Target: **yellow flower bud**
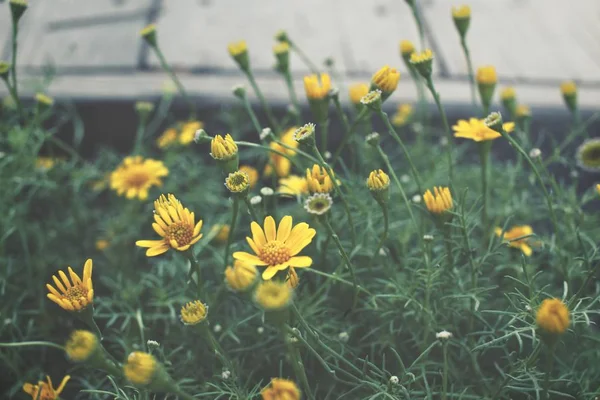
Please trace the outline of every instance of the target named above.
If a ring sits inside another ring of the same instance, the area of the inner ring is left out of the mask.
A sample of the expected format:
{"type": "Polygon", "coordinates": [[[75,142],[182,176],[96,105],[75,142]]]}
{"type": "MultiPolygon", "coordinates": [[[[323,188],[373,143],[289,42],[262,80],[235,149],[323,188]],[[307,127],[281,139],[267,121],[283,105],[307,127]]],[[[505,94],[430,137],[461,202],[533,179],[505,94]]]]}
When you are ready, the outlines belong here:
{"type": "Polygon", "coordinates": [[[235,260],[233,267],[228,266],[225,271],[225,280],[229,288],[237,292],[244,292],[251,288],[258,275],[258,271],[256,267],[239,260],[235,260]]]}
{"type": "Polygon", "coordinates": [[[367,180],[367,187],[372,191],[381,191],[389,188],[390,182],[390,178],[383,170],[379,169],[380,170],[372,170],[367,180]]]}
{"type": "Polygon", "coordinates": [[[328,193],[332,191],[334,187],[332,180],[335,177],[330,177],[326,170],[320,166],[316,164],[314,164],[311,170],[307,168],[306,173],[306,178],[309,190],[312,193],[328,193]]]}
{"type": "Polygon", "coordinates": [[[393,68],[392,69],[389,65],[385,65],[372,76],[371,83],[372,87],[379,89],[383,92],[384,96],[385,97],[389,96],[397,87],[400,77],[400,73],[397,69],[393,68]]]}
{"type": "Polygon", "coordinates": [[[328,94],[331,87],[331,82],[329,74],[325,73],[321,73],[319,82],[319,77],[315,74],[309,75],[304,77],[304,84],[306,95],[309,100],[321,100],[325,98],[328,94]]]}
{"type": "Polygon", "coordinates": [[[150,354],[143,352],[136,351],[129,354],[126,362],[123,367],[123,371],[127,379],[132,383],[139,385],[147,385],[151,382],[154,375],[159,367],[159,364],[155,358],[150,354]]]}
{"type": "Polygon", "coordinates": [[[292,290],[286,282],[280,282],[273,280],[268,280],[259,284],[255,292],[254,296],[256,303],[266,311],[275,311],[287,307],[291,300],[292,296],[292,290]]]}
{"type": "Polygon", "coordinates": [[[93,333],[85,330],[76,330],[71,335],[65,346],[65,350],[69,359],[75,362],[85,362],[98,348],[98,339],[93,333]]]}
{"type": "Polygon", "coordinates": [[[423,195],[423,199],[427,208],[430,212],[434,214],[439,215],[449,210],[453,207],[453,201],[451,193],[449,187],[434,187],[434,191],[432,194],[431,190],[427,190],[423,195]]]}
{"type": "Polygon", "coordinates": [[[410,57],[411,55],[415,50],[414,44],[411,41],[407,40],[402,40],[400,43],[400,54],[401,54],[403,58],[410,57]]]}
{"type": "Polygon", "coordinates": [[[208,311],[208,307],[199,300],[194,300],[196,301],[189,302],[182,307],[180,313],[180,318],[182,322],[186,325],[195,325],[205,320],[207,316],[208,311]]]}
{"type": "Polygon", "coordinates": [[[236,144],[230,134],[226,134],[224,138],[221,135],[217,135],[212,139],[211,144],[211,155],[214,159],[219,160],[229,160],[237,156],[238,152],[238,148],[236,144]]]}
{"type": "Polygon", "coordinates": [[[545,299],[541,304],[536,315],[536,322],[539,327],[548,333],[559,335],[565,333],[570,323],[570,314],[566,305],[559,299],[555,298],[545,299]]]}

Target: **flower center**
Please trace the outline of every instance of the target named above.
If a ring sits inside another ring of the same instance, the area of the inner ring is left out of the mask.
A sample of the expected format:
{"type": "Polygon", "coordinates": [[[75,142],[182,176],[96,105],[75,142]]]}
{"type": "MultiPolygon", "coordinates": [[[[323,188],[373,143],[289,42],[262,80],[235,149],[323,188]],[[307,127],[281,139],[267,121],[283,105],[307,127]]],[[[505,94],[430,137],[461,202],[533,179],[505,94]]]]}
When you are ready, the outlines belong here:
{"type": "Polygon", "coordinates": [[[167,227],[166,232],[166,239],[171,240],[175,240],[179,246],[184,246],[190,243],[193,237],[193,229],[189,225],[182,221],[171,224],[167,227]]]}
{"type": "Polygon", "coordinates": [[[274,241],[270,241],[263,246],[260,252],[259,258],[270,265],[275,265],[283,263],[288,261],[291,257],[289,249],[282,243],[276,240],[274,241]]]}
{"type": "Polygon", "coordinates": [[[79,301],[83,296],[83,298],[87,298],[87,289],[80,285],[75,285],[68,289],[65,295],[65,296],[68,300],[72,302],[74,301],[79,302],[79,301]]]}
{"type": "Polygon", "coordinates": [[[131,187],[140,188],[144,186],[148,182],[149,178],[148,173],[144,170],[140,169],[129,172],[126,178],[127,184],[131,187]]]}

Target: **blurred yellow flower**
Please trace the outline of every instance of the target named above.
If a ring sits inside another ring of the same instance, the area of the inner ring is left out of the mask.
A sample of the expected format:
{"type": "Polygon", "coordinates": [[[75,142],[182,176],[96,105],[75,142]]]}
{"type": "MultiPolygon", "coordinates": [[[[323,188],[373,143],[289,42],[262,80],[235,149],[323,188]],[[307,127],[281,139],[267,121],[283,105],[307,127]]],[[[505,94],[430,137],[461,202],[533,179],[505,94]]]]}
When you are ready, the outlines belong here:
{"type": "Polygon", "coordinates": [[[349,96],[352,103],[356,105],[360,104],[360,101],[362,97],[366,95],[369,91],[369,87],[367,84],[363,83],[358,83],[350,86],[349,91],[349,96]]]}
{"type": "Polygon", "coordinates": [[[291,161],[282,155],[278,154],[281,153],[291,157],[297,153],[293,149],[298,148],[298,143],[294,138],[294,134],[297,129],[295,126],[290,128],[282,135],[280,141],[289,148],[287,148],[275,142],[270,142],[269,147],[273,150],[279,152],[277,153],[272,151],[269,153],[271,164],[266,165],[264,172],[264,176],[270,176],[273,169],[271,163],[275,168],[275,172],[278,177],[285,177],[289,175],[291,168],[291,161]]]}
{"type": "Polygon", "coordinates": [[[367,187],[372,191],[379,191],[384,190],[388,188],[390,184],[390,178],[383,170],[379,169],[380,170],[372,170],[367,180],[367,187]]]}
{"type": "Polygon", "coordinates": [[[515,114],[517,118],[522,118],[529,117],[531,116],[531,112],[530,107],[524,104],[520,104],[516,107],[515,114]]]}
{"type": "Polygon", "coordinates": [[[242,165],[239,167],[239,171],[244,172],[248,175],[250,188],[251,189],[255,186],[259,179],[259,173],[256,168],[253,167],[248,165],[242,165]]]}
{"type": "Polygon", "coordinates": [[[22,388],[25,393],[29,394],[32,398],[32,400],[57,400],[64,389],[67,383],[70,379],[70,375],[66,375],[63,379],[59,387],[55,389],[52,382],[51,378],[48,376],[46,376],[48,382],[39,381],[37,384],[25,383],[22,388]]]}
{"type": "Polygon", "coordinates": [[[180,251],[186,251],[202,237],[200,231],[204,222],[200,219],[196,225],[194,213],[183,207],[182,203],[173,195],[169,193],[168,197],[161,195],[154,203],[154,222],[152,226],[156,233],[163,238],[159,240],[140,240],[136,241],[136,246],[147,248],[146,256],[151,257],[165,253],[170,248],[180,251]]]}
{"type": "Polygon", "coordinates": [[[233,57],[235,57],[247,52],[247,46],[246,42],[242,40],[243,41],[234,42],[229,44],[228,46],[228,50],[229,54],[233,57]]]}
{"type": "Polygon", "coordinates": [[[483,66],[477,69],[476,78],[477,83],[487,85],[495,85],[497,82],[497,77],[496,70],[494,66],[483,66]]]}
{"type": "Polygon", "coordinates": [[[392,124],[398,127],[406,125],[410,120],[413,114],[413,108],[411,104],[406,103],[398,106],[396,113],[392,117],[392,124]]]}
{"type": "Polygon", "coordinates": [[[449,210],[453,207],[453,201],[451,193],[449,187],[434,187],[434,192],[432,193],[429,189],[424,193],[423,197],[426,207],[431,213],[439,215],[449,210]]]}
{"type": "Polygon", "coordinates": [[[596,184],[596,190],[600,196],[600,184],[596,184]]]}
{"type": "Polygon", "coordinates": [[[537,325],[545,331],[552,334],[564,334],[570,325],[570,313],[567,307],[560,299],[554,298],[550,298],[543,301],[537,311],[536,320],[537,325]]]}
{"type": "Polygon", "coordinates": [[[270,386],[264,388],[261,392],[262,400],[300,400],[301,396],[301,393],[297,386],[293,381],[285,379],[279,378],[272,378],[270,386]]]}
{"type": "Polygon", "coordinates": [[[75,330],[70,336],[65,346],[65,351],[69,359],[75,362],[84,362],[97,350],[99,341],[95,334],[86,330],[75,330]]]}
{"type": "Polygon", "coordinates": [[[301,176],[295,175],[289,175],[288,177],[279,179],[279,186],[277,190],[279,193],[288,195],[297,196],[308,193],[308,184],[306,178],[301,176]]]}
{"type": "Polygon", "coordinates": [[[56,159],[51,157],[48,157],[40,156],[38,157],[37,157],[35,165],[38,170],[49,170],[49,169],[53,168],[56,163],[56,159]]]}
{"type": "Polygon", "coordinates": [[[199,121],[190,121],[183,123],[178,139],[180,144],[186,146],[193,142],[196,131],[203,128],[203,123],[199,121]]]}
{"type": "MultiPolygon", "coordinates": [[[[523,225],[519,226],[514,226],[510,229],[504,233],[504,241],[508,242],[509,246],[520,249],[526,256],[531,256],[532,252],[532,249],[527,238],[518,240],[514,240],[517,238],[533,234],[533,230],[531,226],[527,225],[523,225]]],[[[502,228],[496,226],[495,233],[498,237],[502,237],[502,228]]]]}
{"type": "Polygon", "coordinates": [[[290,48],[290,46],[288,42],[284,41],[280,42],[279,42],[273,46],[273,53],[277,55],[289,52],[290,48]]]}
{"type": "Polygon", "coordinates": [[[108,240],[104,239],[98,239],[95,244],[96,249],[100,251],[102,251],[104,250],[110,246],[110,242],[108,240]]]}
{"type": "Polygon", "coordinates": [[[186,325],[195,325],[205,320],[207,316],[208,311],[208,307],[199,300],[195,300],[187,303],[181,309],[180,314],[180,318],[182,322],[186,325]]]}
{"type": "Polygon", "coordinates": [[[156,140],[156,144],[160,149],[164,149],[176,143],[177,139],[177,130],[174,128],[169,128],[164,131],[156,140]]]}
{"type": "Polygon", "coordinates": [[[68,311],[81,311],[93,303],[94,292],[92,282],[92,274],[93,264],[90,258],[85,263],[83,270],[83,280],[74,272],[69,265],[68,270],[70,280],[64,272],[59,269],[58,273],[60,280],[54,274],[52,277],[56,288],[49,284],[45,284],[48,291],[47,297],[64,309],[68,311]]]}
{"type": "Polygon", "coordinates": [[[300,223],[293,227],[292,216],[284,216],[281,220],[277,229],[274,218],[268,215],[264,221],[264,231],[256,221],[251,223],[252,238],[246,237],[248,243],[255,254],[239,251],[233,253],[233,258],[255,266],[267,266],[262,275],[263,280],[270,280],[278,271],[282,271],[290,267],[304,268],[312,266],[312,258],[308,256],[298,256],[299,252],[311,242],[316,233],[315,229],[309,227],[308,223],[300,223]]]}
{"type": "Polygon", "coordinates": [[[36,93],[35,96],[35,101],[47,107],[51,107],[54,103],[54,99],[47,95],[43,93],[36,93]]]}
{"type": "Polygon", "coordinates": [[[219,160],[229,160],[235,157],[238,153],[238,149],[237,145],[230,134],[226,134],[225,137],[219,135],[215,135],[211,142],[211,155],[214,159],[219,160]]]}
{"type": "Polygon", "coordinates": [[[262,308],[267,311],[273,311],[285,308],[289,303],[292,297],[292,290],[288,284],[283,281],[268,280],[260,283],[259,284],[255,291],[254,296],[256,303],[262,308]]]}
{"type": "Polygon", "coordinates": [[[129,200],[136,197],[142,200],[147,199],[149,189],[154,186],[162,186],[162,178],[168,175],[169,171],[165,166],[162,161],[151,159],[144,159],[140,156],[131,156],[125,158],[123,162],[110,174],[110,185],[111,189],[115,190],[119,196],[125,195],[129,200]]]}
{"type": "Polygon", "coordinates": [[[402,40],[400,43],[400,52],[403,57],[409,57],[415,50],[414,44],[411,41],[407,40],[402,40]]]}
{"type": "MultiPolygon", "coordinates": [[[[492,140],[496,139],[502,135],[485,125],[484,119],[470,118],[469,121],[464,120],[460,120],[453,127],[455,137],[470,139],[477,142],[492,140]]],[[[514,122],[508,122],[503,124],[503,128],[505,132],[509,133],[514,130],[514,122]]]]}
{"type": "Polygon", "coordinates": [[[400,72],[396,69],[389,66],[390,65],[385,65],[372,76],[371,82],[376,88],[380,89],[384,93],[388,94],[394,91],[397,87],[400,77],[400,72]]]}
{"type": "Polygon", "coordinates": [[[452,7],[452,14],[453,18],[458,19],[463,19],[470,18],[471,14],[471,11],[470,6],[466,5],[462,5],[458,7],[452,7]]]}
{"type": "Polygon", "coordinates": [[[126,362],[123,366],[123,371],[127,379],[132,383],[139,385],[146,385],[150,383],[159,366],[159,365],[153,355],[144,352],[136,351],[129,354],[127,358],[126,362]]]}
{"type": "Polygon", "coordinates": [[[235,260],[233,267],[228,266],[225,271],[225,280],[228,286],[233,290],[237,292],[243,292],[248,290],[253,284],[255,282],[258,275],[258,271],[256,267],[239,260],[235,260]]]}
{"type": "Polygon", "coordinates": [[[425,50],[419,53],[418,52],[414,52],[411,54],[410,61],[413,64],[417,64],[429,62],[433,60],[433,53],[431,49],[425,49],[425,50]]]}
{"type": "Polygon", "coordinates": [[[336,177],[330,177],[325,168],[322,167],[314,163],[312,169],[306,169],[306,179],[308,186],[309,191],[312,193],[328,193],[332,191],[334,187],[334,185],[331,179],[336,177]]]}
{"type": "Polygon", "coordinates": [[[514,100],[516,97],[516,90],[512,87],[505,87],[500,93],[501,98],[503,101],[514,100]]]}
{"type": "Polygon", "coordinates": [[[325,73],[321,73],[319,82],[319,77],[315,74],[309,75],[304,77],[304,85],[307,98],[313,100],[320,100],[325,98],[328,94],[331,87],[331,82],[329,74],[325,73]]]}
{"type": "Polygon", "coordinates": [[[566,81],[561,83],[560,87],[561,93],[565,96],[572,96],[576,94],[577,92],[577,86],[575,82],[573,81],[566,81]]]}
{"type": "Polygon", "coordinates": [[[217,231],[217,233],[214,237],[217,242],[222,243],[226,243],[229,237],[230,231],[230,225],[228,224],[217,224],[211,228],[211,232],[217,231]]]}

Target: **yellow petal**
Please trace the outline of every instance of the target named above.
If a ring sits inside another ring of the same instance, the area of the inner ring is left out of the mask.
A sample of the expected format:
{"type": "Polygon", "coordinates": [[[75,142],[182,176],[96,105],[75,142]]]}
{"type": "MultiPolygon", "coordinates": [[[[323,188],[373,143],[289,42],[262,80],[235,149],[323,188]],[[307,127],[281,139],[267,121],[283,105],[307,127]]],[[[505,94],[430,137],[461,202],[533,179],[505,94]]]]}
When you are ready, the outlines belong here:
{"type": "Polygon", "coordinates": [[[60,281],[54,274],[52,277],[54,282],[56,286],[63,294],[66,293],[67,290],[66,289],[60,281]]]}
{"type": "Polygon", "coordinates": [[[234,259],[243,261],[256,266],[264,266],[268,265],[267,263],[263,261],[255,255],[250,254],[246,252],[240,252],[242,251],[238,252],[233,252],[233,257],[234,259]]]}
{"type": "Polygon", "coordinates": [[[75,285],[81,284],[81,280],[78,275],[74,272],[72,268],[69,265],[68,270],[68,272],[72,282],[75,285]]]}
{"type": "Polygon", "coordinates": [[[164,244],[161,246],[153,247],[149,248],[146,252],[146,256],[151,257],[155,256],[160,255],[168,251],[169,247],[168,245],[164,244]]]}
{"type": "Polygon", "coordinates": [[[276,239],[281,242],[285,242],[288,238],[290,234],[292,229],[293,221],[291,216],[286,216],[281,219],[277,232],[277,237],[276,239]]]}
{"type": "Polygon", "coordinates": [[[259,250],[255,243],[250,237],[246,237],[246,239],[248,243],[252,249],[256,254],[259,254],[259,250]]]}
{"type": "Polygon", "coordinates": [[[165,243],[165,241],[163,240],[139,240],[134,244],[139,247],[155,247],[160,246],[160,245],[165,243]]]}
{"type": "Polygon", "coordinates": [[[54,287],[49,284],[46,284],[46,287],[50,293],[54,295],[58,298],[62,297],[61,296],[61,295],[54,287]]]}
{"type": "Polygon", "coordinates": [[[58,273],[64,284],[67,289],[71,288],[72,286],[71,282],[68,279],[65,273],[61,270],[59,270],[58,273]]]}
{"type": "Polygon", "coordinates": [[[264,272],[263,270],[262,276],[263,280],[269,280],[273,278],[273,276],[279,271],[273,266],[269,266],[264,272]]]}
{"type": "Polygon", "coordinates": [[[294,257],[293,257],[288,261],[290,266],[300,268],[306,267],[310,267],[311,266],[313,261],[311,257],[305,256],[296,256],[294,257]]]}
{"type": "Polygon", "coordinates": [[[274,220],[272,216],[267,216],[264,221],[264,226],[265,236],[267,240],[267,242],[276,240],[276,225],[274,220]]]}
{"type": "Polygon", "coordinates": [[[84,265],[83,276],[83,282],[87,282],[92,277],[93,265],[92,259],[88,259],[84,265]]]}
{"type": "MultiPolygon", "coordinates": [[[[195,226],[193,232],[193,236],[197,236],[200,232],[203,225],[203,221],[201,219],[195,226]]],[[[192,222],[193,224],[193,219],[192,222]]]]}
{"type": "Polygon", "coordinates": [[[258,223],[254,221],[251,224],[251,230],[254,242],[256,243],[259,248],[262,248],[266,242],[266,238],[264,233],[262,229],[258,223]]]}

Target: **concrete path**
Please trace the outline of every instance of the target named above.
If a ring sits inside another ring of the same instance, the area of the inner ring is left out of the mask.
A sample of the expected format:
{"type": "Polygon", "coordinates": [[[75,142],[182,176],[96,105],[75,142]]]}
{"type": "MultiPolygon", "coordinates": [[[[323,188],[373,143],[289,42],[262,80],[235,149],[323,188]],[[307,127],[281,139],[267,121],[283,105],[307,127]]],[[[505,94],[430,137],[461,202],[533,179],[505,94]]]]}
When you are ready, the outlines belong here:
{"type": "MultiPolygon", "coordinates": [[[[56,76],[48,91],[53,96],[83,98],[139,98],[158,94],[167,78],[159,69],[157,60],[138,36],[140,29],[150,22],[157,22],[159,42],[166,56],[190,92],[195,96],[233,101],[230,88],[245,81],[226,51],[228,42],[244,39],[248,43],[252,64],[261,85],[271,100],[287,101],[284,83],[273,70],[274,58],[272,54],[273,35],[280,28],[285,29],[297,44],[321,67],[325,58],[332,57],[342,80],[340,86],[359,81],[368,81],[372,73],[385,64],[398,67],[403,74],[399,90],[394,95],[395,101],[414,101],[414,87],[398,54],[399,39],[410,39],[420,48],[417,31],[409,8],[403,0],[32,0],[21,24],[19,66],[25,81],[25,93],[30,93],[40,86],[38,77],[51,70],[56,76]]],[[[515,85],[520,101],[533,106],[559,106],[562,101],[558,87],[562,80],[575,79],[580,87],[580,104],[588,108],[599,108],[600,101],[600,0],[467,0],[473,10],[468,40],[475,66],[487,64],[496,65],[501,85],[515,85]]],[[[435,78],[444,102],[470,103],[466,65],[450,15],[452,5],[461,4],[448,0],[417,0],[420,4],[426,32],[426,43],[436,53],[435,78]]],[[[0,58],[10,58],[10,18],[7,0],[0,4],[0,58]]],[[[294,54],[291,63],[296,87],[302,92],[302,76],[309,71],[294,54]]]]}

